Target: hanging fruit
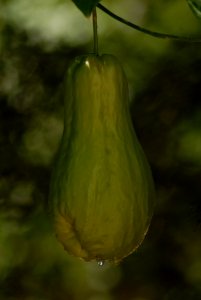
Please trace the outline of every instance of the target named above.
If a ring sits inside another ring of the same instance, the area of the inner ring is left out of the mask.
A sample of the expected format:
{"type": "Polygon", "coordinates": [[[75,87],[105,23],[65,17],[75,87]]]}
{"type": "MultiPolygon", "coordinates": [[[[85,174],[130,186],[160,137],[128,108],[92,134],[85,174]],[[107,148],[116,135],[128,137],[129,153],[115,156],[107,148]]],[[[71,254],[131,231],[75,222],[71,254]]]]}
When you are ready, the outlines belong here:
{"type": "Polygon", "coordinates": [[[58,152],[52,177],[49,203],[57,238],[68,252],[87,261],[94,260],[101,262],[107,261],[117,262],[134,251],[143,240],[148,229],[153,212],[154,202],[154,193],[153,182],[149,166],[135,133],[129,111],[128,84],[122,67],[114,56],[105,54],[101,56],[92,54],[76,58],[68,72],[66,84],[64,123],[64,131],[60,147],[58,152]]]}

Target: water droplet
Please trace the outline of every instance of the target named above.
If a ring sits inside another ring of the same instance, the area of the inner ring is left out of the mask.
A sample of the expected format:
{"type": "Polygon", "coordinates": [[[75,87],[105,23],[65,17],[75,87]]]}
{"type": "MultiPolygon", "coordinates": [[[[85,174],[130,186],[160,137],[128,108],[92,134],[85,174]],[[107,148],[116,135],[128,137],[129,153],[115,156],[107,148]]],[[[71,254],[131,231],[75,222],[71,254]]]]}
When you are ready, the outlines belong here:
{"type": "Polygon", "coordinates": [[[101,260],[97,262],[99,266],[103,266],[105,262],[102,260],[101,260]]]}
{"type": "Polygon", "coordinates": [[[201,0],[187,0],[188,3],[190,7],[195,14],[198,18],[201,18],[201,0]]]}

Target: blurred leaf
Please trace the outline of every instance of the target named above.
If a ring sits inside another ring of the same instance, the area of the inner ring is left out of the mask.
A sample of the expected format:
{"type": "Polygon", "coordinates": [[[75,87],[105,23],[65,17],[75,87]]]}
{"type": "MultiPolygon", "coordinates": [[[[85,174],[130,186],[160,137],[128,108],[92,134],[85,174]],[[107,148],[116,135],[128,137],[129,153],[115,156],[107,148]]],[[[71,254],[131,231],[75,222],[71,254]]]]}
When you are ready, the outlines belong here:
{"type": "Polygon", "coordinates": [[[90,16],[93,10],[100,0],[87,0],[89,1],[83,0],[73,0],[73,1],[78,8],[83,12],[85,16],[90,16]]]}
{"type": "Polygon", "coordinates": [[[187,0],[190,7],[196,16],[201,19],[201,0],[187,0]]]}

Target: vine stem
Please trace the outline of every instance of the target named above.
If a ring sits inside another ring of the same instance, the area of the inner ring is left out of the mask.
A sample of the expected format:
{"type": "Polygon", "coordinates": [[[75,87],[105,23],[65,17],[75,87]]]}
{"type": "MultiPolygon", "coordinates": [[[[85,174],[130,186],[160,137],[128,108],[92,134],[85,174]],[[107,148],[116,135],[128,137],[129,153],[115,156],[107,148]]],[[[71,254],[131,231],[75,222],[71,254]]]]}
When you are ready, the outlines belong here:
{"type": "Polygon", "coordinates": [[[149,30],[140,26],[130,22],[122,18],[115,14],[99,3],[97,5],[98,8],[113,18],[128,26],[146,34],[156,38],[167,39],[172,39],[185,42],[194,43],[201,43],[201,38],[197,38],[181,36],[171,34],[161,33],[149,30]]]}
{"type": "Polygon", "coordinates": [[[93,50],[94,54],[98,55],[98,34],[97,21],[97,17],[96,6],[93,10],[92,14],[93,22],[93,36],[94,48],[93,50]]]}

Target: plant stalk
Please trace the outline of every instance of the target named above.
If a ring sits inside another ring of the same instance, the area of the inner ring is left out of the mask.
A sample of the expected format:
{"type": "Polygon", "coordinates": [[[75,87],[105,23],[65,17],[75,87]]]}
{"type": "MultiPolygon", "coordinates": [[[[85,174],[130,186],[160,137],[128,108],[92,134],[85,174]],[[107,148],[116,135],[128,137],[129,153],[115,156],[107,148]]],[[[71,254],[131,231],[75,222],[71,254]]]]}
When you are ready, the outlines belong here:
{"type": "Polygon", "coordinates": [[[98,55],[98,35],[97,20],[97,15],[96,8],[94,8],[92,13],[93,23],[93,38],[94,46],[93,50],[94,54],[98,55]]]}
{"type": "Polygon", "coordinates": [[[130,22],[120,17],[112,12],[102,5],[103,4],[98,3],[97,6],[98,8],[113,18],[122,23],[136,30],[153,37],[163,39],[171,39],[179,41],[187,42],[192,43],[201,43],[201,38],[180,36],[172,34],[163,33],[152,31],[130,22]]]}

